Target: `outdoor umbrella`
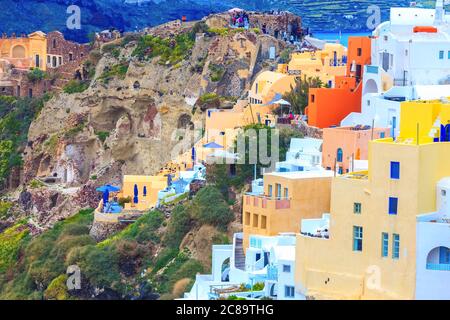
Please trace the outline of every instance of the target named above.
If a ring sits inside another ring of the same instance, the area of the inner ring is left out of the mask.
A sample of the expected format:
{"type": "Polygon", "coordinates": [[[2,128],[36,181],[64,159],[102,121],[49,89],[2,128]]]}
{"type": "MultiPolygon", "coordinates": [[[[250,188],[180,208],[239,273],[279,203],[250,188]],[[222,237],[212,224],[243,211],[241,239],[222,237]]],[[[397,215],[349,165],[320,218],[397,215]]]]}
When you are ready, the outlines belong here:
{"type": "Polygon", "coordinates": [[[281,106],[281,114],[283,114],[283,106],[291,106],[291,104],[287,101],[283,99],[279,99],[279,100],[273,102],[273,104],[277,104],[281,106]]]}
{"type": "Polygon", "coordinates": [[[138,188],[136,184],[134,186],[134,196],[133,201],[136,205],[138,202],[138,188]]]}
{"type": "Polygon", "coordinates": [[[101,192],[103,193],[102,197],[103,199],[103,203],[105,204],[109,202],[109,193],[112,192],[117,192],[121,190],[119,189],[121,188],[110,185],[104,185],[102,186],[97,188],[96,191],[101,192]]]}
{"type": "Polygon", "coordinates": [[[221,149],[224,147],[214,142],[211,142],[202,146],[205,148],[210,149],[221,149]]]}
{"type": "Polygon", "coordinates": [[[193,147],[191,153],[192,154],[191,157],[193,162],[197,161],[196,160],[196,152],[195,147],[193,147]]]}

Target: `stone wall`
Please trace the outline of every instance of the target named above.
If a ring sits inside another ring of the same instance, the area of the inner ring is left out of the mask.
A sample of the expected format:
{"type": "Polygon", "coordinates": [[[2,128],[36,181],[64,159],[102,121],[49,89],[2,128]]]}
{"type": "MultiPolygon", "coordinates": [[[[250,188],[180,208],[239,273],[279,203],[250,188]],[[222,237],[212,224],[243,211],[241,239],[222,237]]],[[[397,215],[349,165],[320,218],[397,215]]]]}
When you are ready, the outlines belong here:
{"type": "Polygon", "coordinates": [[[66,40],[61,32],[57,31],[47,33],[47,54],[49,55],[62,56],[62,65],[75,61],[80,63],[88,56],[89,52],[89,46],[84,44],[80,44],[70,41],[66,40]]]}

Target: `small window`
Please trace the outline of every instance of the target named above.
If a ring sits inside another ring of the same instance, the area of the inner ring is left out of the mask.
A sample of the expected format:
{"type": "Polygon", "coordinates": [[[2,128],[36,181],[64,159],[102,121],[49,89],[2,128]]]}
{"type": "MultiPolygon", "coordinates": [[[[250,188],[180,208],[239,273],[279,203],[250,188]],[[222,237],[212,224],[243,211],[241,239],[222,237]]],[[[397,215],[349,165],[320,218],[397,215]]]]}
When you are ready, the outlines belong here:
{"type": "Polygon", "coordinates": [[[400,247],[400,236],[397,234],[393,234],[393,241],[392,254],[392,258],[395,259],[399,259],[400,247]]]}
{"type": "Polygon", "coordinates": [[[381,253],[382,257],[388,257],[388,251],[389,241],[389,237],[388,233],[384,233],[383,231],[382,236],[382,251],[381,253]]]}
{"type": "Polygon", "coordinates": [[[385,132],[380,132],[380,138],[385,138],[385,132]]]}
{"type": "Polygon", "coordinates": [[[267,227],[267,217],[263,215],[261,217],[261,229],[266,229],[267,227]]]}
{"type": "Polygon", "coordinates": [[[357,251],[361,252],[362,250],[363,232],[363,227],[358,226],[354,226],[353,229],[353,251],[357,251]]]}
{"type": "Polygon", "coordinates": [[[284,273],[290,273],[291,271],[291,266],[289,265],[283,264],[282,269],[284,273]]]}
{"type": "Polygon", "coordinates": [[[272,197],[272,193],[273,193],[272,189],[272,185],[268,185],[268,197],[272,197]]]}
{"type": "Polygon", "coordinates": [[[314,103],[315,101],[315,95],[311,95],[311,102],[314,103]]]}
{"type": "Polygon", "coordinates": [[[276,198],[280,199],[282,197],[281,190],[281,184],[276,183],[276,195],[275,193],[276,198]]]}
{"type": "Polygon", "coordinates": [[[342,162],[343,160],[343,150],[340,148],[338,148],[337,153],[336,161],[338,162],[342,162]]]}
{"type": "Polygon", "coordinates": [[[295,288],[292,286],[285,286],[285,297],[289,298],[293,298],[294,296],[295,288]]]}
{"type": "Polygon", "coordinates": [[[394,197],[389,197],[389,214],[392,215],[397,215],[398,207],[398,198],[394,197]]]}
{"type": "Polygon", "coordinates": [[[450,59],[450,51],[448,51],[448,59],[450,59]]]}
{"type": "Polygon", "coordinates": [[[446,190],[441,190],[441,196],[445,197],[446,195],[446,190]]]}
{"type": "Polygon", "coordinates": [[[288,188],[284,188],[284,198],[287,199],[289,198],[289,195],[288,188]]]}
{"type": "Polygon", "coordinates": [[[245,214],[245,218],[244,221],[245,225],[250,225],[250,216],[251,216],[250,212],[246,212],[245,214]]]}
{"type": "Polygon", "coordinates": [[[439,59],[442,60],[444,59],[444,51],[442,50],[440,51],[439,52],[439,59]]]}
{"type": "Polygon", "coordinates": [[[258,216],[257,214],[253,214],[253,225],[251,225],[255,228],[259,227],[258,226],[258,216]]]}
{"type": "Polygon", "coordinates": [[[354,203],[354,213],[357,214],[361,214],[361,203],[354,203]]]}
{"type": "Polygon", "coordinates": [[[357,56],[362,56],[362,48],[357,48],[357,56]]]}
{"type": "Polygon", "coordinates": [[[400,163],[398,162],[391,162],[390,165],[390,175],[391,179],[399,179],[400,177],[400,163]]]}

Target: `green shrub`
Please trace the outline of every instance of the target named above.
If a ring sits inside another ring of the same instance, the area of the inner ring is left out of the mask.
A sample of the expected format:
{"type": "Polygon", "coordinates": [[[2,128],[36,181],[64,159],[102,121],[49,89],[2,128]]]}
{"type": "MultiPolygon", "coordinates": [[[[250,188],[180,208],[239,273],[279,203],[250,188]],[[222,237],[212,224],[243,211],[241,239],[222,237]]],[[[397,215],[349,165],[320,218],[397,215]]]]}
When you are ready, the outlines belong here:
{"type": "Polygon", "coordinates": [[[109,68],[105,68],[105,70],[99,78],[99,80],[106,84],[107,83],[112,79],[114,78],[118,78],[122,80],[125,79],[129,66],[129,62],[123,61],[118,64],[114,65],[113,66],[109,68]]]}
{"type": "Polygon", "coordinates": [[[9,214],[9,212],[11,208],[13,205],[11,202],[5,201],[0,201],[0,219],[2,219],[6,218],[9,214]]]}
{"type": "Polygon", "coordinates": [[[212,186],[206,186],[199,191],[193,200],[189,209],[192,217],[203,224],[209,224],[223,229],[234,219],[234,215],[229,208],[221,192],[216,188],[212,186]]]}
{"type": "Polygon", "coordinates": [[[104,143],[106,139],[110,136],[110,133],[106,131],[100,131],[96,132],[97,137],[99,138],[102,143],[104,143]]]}
{"type": "Polygon", "coordinates": [[[219,82],[223,77],[225,73],[225,69],[223,66],[214,64],[210,64],[209,67],[209,69],[211,73],[210,75],[211,81],[215,82],[219,82]]]}
{"type": "Polygon", "coordinates": [[[68,300],[70,296],[67,289],[67,285],[66,283],[68,278],[67,275],[61,275],[52,280],[52,281],[47,288],[44,293],[44,298],[47,300],[68,300]]]}
{"type": "Polygon", "coordinates": [[[141,60],[148,60],[156,57],[160,57],[159,64],[170,65],[175,65],[189,56],[190,51],[194,45],[195,40],[191,34],[184,33],[176,36],[175,39],[164,39],[150,35],[142,36],[139,40],[138,45],[132,53],[132,56],[134,56],[141,60]]]}
{"type": "Polygon", "coordinates": [[[35,189],[40,188],[44,186],[44,183],[37,179],[34,179],[29,183],[29,187],[33,189],[35,189]]]}
{"type": "Polygon", "coordinates": [[[25,240],[29,232],[28,228],[21,224],[18,224],[14,226],[7,229],[0,234],[0,274],[6,271],[17,261],[19,251],[24,243],[24,239],[25,240]]]}
{"type": "Polygon", "coordinates": [[[63,91],[68,94],[79,93],[83,92],[88,89],[90,84],[88,81],[71,80],[64,86],[63,91]]]}
{"type": "Polygon", "coordinates": [[[189,213],[185,206],[179,205],[172,210],[171,216],[164,238],[164,242],[168,247],[178,248],[182,240],[190,228],[191,219],[190,218],[189,213]]]}
{"type": "Polygon", "coordinates": [[[45,72],[38,68],[33,68],[27,75],[28,80],[34,83],[42,80],[46,78],[46,76],[47,76],[45,72]]]}

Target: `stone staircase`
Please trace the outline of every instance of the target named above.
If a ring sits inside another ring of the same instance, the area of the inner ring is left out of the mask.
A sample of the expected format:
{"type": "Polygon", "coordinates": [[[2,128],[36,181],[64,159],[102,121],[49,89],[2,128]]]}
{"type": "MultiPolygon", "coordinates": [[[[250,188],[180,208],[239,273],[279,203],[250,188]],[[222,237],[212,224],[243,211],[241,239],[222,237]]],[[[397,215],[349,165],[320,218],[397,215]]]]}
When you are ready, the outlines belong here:
{"type": "Polygon", "coordinates": [[[242,270],[245,270],[245,257],[243,247],[243,239],[237,238],[235,240],[235,268],[242,270]]]}

